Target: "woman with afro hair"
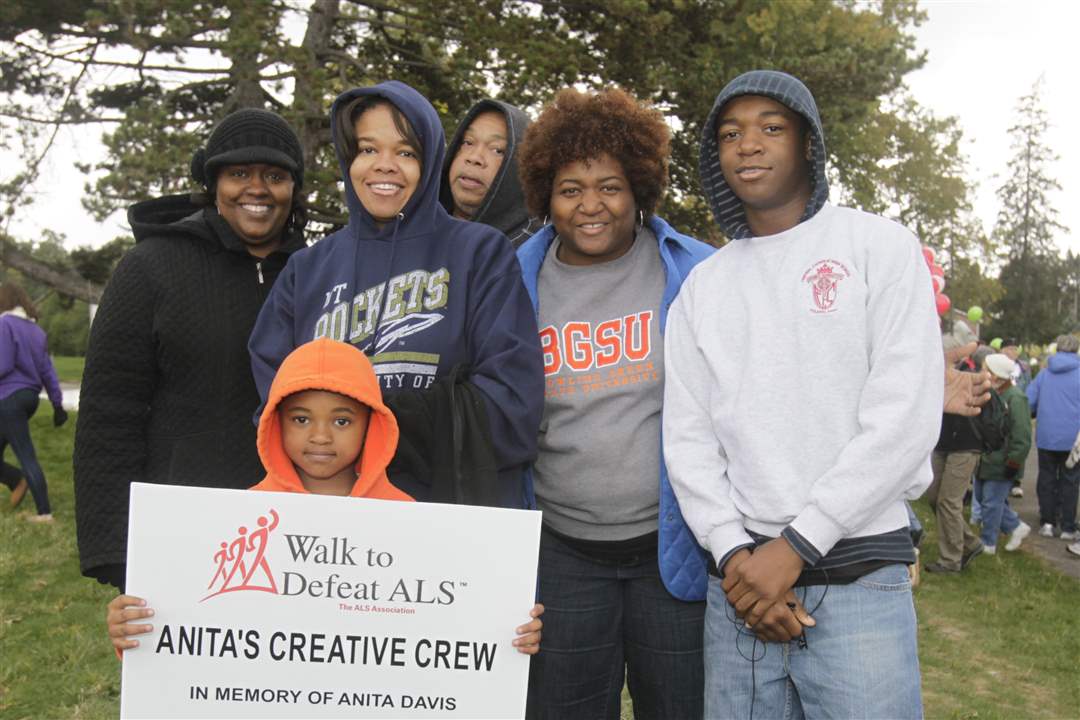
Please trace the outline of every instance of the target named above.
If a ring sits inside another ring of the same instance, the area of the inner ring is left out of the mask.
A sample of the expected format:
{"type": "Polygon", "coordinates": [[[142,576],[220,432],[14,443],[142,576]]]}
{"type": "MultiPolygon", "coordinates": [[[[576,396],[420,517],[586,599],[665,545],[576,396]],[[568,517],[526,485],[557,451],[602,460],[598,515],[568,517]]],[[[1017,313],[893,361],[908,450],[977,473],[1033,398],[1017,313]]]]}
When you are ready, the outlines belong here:
{"type": "Polygon", "coordinates": [[[535,718],[618,718],[625,673],[637,718],[701,718],[703,689],[702,646],[706,568],[704,556],[685,525],[665,473],[660,436],[664,375],[663,332],[667,311],[689,271],[713,251],[710,246],[678,233],[654,213],[667,182],[670,134],[661,114],[617,88],[589,94],[566,88],[528,129],[520,153],[520,171],[530,215],[547,218],[546,225],[517,251],[526,286],[537,313],[545,366],[545,401],[533,477],[537,502],[544,515],[539,568],[539,600],[546,608],[543,650],[531,660],[529,715],[535,718]]]}

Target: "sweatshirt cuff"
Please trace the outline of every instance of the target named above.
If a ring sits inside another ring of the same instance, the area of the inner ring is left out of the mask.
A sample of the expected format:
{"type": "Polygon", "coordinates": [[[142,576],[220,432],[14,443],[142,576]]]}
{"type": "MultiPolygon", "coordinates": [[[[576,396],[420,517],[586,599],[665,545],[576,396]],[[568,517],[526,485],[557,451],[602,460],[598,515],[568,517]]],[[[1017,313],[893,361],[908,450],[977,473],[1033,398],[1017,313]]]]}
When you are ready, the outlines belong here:
{"type": "Polygon", "coordinates": [[[732,553],[744,547],[753,547],[755,543],[745,530],[740,521],[724,523],[716,527],[710,532],[707,538],[708,542],[708,548],[714,559],[718,561],[717,570],[722,573],[723,565],[732,553]]]}
{"type": "Polygon", "coordinates": [[[845,529],[834,521],[815,505],[811,504],[802,511],[782,533],[789,541],[798,554],[803,555],[792,538],[788,536],[787,530],[790,530],[816,553],[819,559],[828,553],[837,542],[845,536],[845,529]]]}
{"type": "Polygon", "coordinates": [[[813,566],[820,560],[821,555],[814,546],[809,543],[801,534],[789,525],[782,530],[781,536],[786,539],[796,553],[801,557],[808,568],[813,566]]]}

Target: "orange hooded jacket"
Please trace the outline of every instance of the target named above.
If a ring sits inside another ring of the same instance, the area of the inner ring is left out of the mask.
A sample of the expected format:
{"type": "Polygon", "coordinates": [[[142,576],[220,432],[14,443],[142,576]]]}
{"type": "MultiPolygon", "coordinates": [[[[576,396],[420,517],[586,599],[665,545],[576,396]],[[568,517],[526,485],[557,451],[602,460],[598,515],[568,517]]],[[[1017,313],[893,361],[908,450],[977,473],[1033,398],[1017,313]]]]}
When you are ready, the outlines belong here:
{"type": "MultiPolygon", "coordinates": [[[[267,471],[266,478],[249,490],[307,493],[292,463],[284,451],[277,407],[284,398],[293,393],[309,390],[326,390],[351,397],[372,409],[361,457],[356,467],[358,477],[350,493],[351,497],[414,501],[412,497],[391,484],[386,476],[386,468],[396,451],[399,433],[397,423],[391,411],[383,404],[376,376],[368,358],[353,346],[323,338],[301,345],[286,357],[275,376],[266,405],[260,418],[257,437],[257,447],[260,458],[267,471]]],[[[124,651],[114,648],[117,659],[122,659],[124,651]]]]}
{"type": "Polygon", "coordinates": [[[412,501],[412,497],[391,484],[385,470],[396,451],[399,433],[397,423],[392,413],[383,403],[377,378],[369,359],[354,346],[323,338],[299,346],[286,357],[275,376],[258,427],[257,450],[268,475],[251,490],[308,493],[284,449],[278,407],[284,398],[295,393],[310,390],[325,390],[350,397],[369,407],[371,413],[363,449],[356,467],[358,478],[349,495],[355,497],[412,501]]]}

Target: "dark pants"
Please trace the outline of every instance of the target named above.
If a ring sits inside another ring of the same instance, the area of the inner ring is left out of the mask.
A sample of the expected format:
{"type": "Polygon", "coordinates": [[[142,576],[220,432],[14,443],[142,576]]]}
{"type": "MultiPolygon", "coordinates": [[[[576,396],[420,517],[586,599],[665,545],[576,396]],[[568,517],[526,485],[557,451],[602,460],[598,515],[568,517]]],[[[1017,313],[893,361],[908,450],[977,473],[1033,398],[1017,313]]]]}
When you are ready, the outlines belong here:
{"type": "Polygon", "coordinates": [[[45,476],[38,462],[31,438],[29,427],[29,420],[37,410],[39,399],[37,391],[30,389],[21,389],[4,398],[0,398],[0,459],[1,461],[8,445],[10,445],[22,469],[39,514],[51,513],[48,498],[45,476]]]}
{"type": "Polygon", "coordinates": [[[1080,494],[1080,463],[1070,469],[1064,466],[1070,452],[1038,449],[1038,463],[1037,492],[1040,515],[1040,524],[1060,525],[1061,532],[1075,532],[1077,528],[1076,518],[1078,498],[1080,494]]]}
{"type": "Polygon", "coordinates": [[[699,720],[703,714],[704,675],[702,654],[705,602],[681,602],[670,595],[660,579],[655,552],[624,563],[604,563],[581,554],[545,532],[541,541],[539,569],[539,601],[545,605],[543,636],[540,653],[532,657],[530,670],[528,716],[538,720],[618,720],[625,677],[633,702],[634,717],[638,720],[699,720]]]}

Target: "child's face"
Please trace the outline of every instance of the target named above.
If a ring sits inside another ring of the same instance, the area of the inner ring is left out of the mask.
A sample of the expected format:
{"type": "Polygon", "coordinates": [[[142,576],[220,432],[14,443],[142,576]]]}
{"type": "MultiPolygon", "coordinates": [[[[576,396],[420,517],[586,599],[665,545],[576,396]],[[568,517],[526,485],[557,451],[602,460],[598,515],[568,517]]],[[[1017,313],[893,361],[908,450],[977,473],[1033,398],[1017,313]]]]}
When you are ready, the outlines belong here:
{"type": "Polygon", "coordinates": [[[355,464],[363,448],[371,409],[351,397],[332,392],[317,390],[294,393],[283,400],[278,410],[280,420],[284,449],[306,487],[309,481],[338,481],[350,485],[356,478],[355,464]]]}

